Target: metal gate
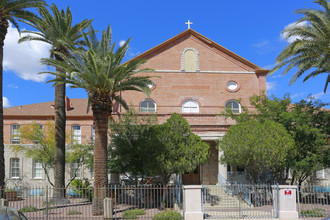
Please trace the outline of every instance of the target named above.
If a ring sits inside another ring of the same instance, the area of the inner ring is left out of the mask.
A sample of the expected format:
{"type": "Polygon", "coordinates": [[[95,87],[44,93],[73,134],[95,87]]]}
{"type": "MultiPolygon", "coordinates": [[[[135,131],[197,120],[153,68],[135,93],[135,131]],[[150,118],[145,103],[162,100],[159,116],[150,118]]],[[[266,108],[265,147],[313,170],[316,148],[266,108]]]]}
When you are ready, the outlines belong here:
{"type": "Polygon", "coordinates": [[[202,192],[202,207],[204,215],[204,219],[235,218],[274,218],[278,217],[278,187],[273,185],[257,185],[237,184],[227,183],[226,184],[216,185],[203,185],[202,192]]]}

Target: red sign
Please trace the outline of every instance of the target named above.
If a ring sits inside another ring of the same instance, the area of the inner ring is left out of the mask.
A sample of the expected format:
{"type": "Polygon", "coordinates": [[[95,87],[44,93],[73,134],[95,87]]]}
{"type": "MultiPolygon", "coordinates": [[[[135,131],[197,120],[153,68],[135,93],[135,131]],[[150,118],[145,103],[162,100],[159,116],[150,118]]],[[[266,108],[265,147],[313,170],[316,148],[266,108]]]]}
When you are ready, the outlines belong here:
{"type": "Polygon", "coordinates": [[[292,190],[290,189],[285,189],[284,192],[284,198],[292,198],[292,190]]]}

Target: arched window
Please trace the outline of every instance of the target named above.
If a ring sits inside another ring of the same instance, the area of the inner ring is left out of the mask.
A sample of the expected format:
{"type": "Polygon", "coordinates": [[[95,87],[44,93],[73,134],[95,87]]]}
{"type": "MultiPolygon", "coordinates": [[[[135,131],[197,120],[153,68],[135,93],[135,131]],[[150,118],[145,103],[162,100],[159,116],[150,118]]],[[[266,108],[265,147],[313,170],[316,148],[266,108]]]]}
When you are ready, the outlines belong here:
{"type": "Polygon", "coordinates": [[[72,128],[72,143],[75,144],[81,144],[81,126],[79,125],[73,125],[72,128]]]}
{"type": "Polygon", "coordinates": [[[226,110],[227,111],[231,111],[233,113],[241,113],[241,107],[239,103],[240,102],[238,102],[234,100],[231,100],[227,102],[225,106],[226,110]]]}
{"type": "Polygon", "coordinates": [[[182,105],[182,112],[185,113],[199,113],[199,106],[197,102],[193,100],[186,100],[182,105]]]}
{"type": "Polygon", "coordinates": [[[181,60],[181,70],[184,71],[199,71],[199,54],[197,50],[193,48],[186,48],[182,51],[181,60]]]}
{"type": "Polygon", "coordinates": [[[145,100],[143,100],[140,104],[139,111],[142,113],[155,113],[156,111],[156,104],[153,100],[147,99],[145,100]]]}
{"type": "Polygon", "coordinates": [[[10,158],[10,178],[20,178],[20,159],[18,158],[10,158]]]}
{"type": "Polygon", "coordinates": [[[14,125],[11,125],[11,143],[14,144],[20,144],[20,137],[19,134],[20,136],[19,128],[20,130],[20,125],[16,124],[12,124],[14,125]]]}

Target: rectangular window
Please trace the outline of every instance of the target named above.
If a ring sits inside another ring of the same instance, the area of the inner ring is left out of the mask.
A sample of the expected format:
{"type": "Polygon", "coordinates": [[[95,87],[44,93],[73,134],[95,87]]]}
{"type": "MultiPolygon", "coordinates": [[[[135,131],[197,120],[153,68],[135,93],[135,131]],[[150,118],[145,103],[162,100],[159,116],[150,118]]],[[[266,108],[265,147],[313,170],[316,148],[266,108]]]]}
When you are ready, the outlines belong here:
{"type": "Polygon", "coordinates": [[[95,127],[93,124],[91,127],[91,143],[94,144],[95,142],[95,127]]]}
{"type": "Polygon", "coordinates": [[[10,178],[19,178],[20,176],[20,159],[18,158],[11,158],[10,161],[10,178]]]}
{"type": "Polygon", "coordinates": [[[40,178],[44,177],[41,175],[43,174],[42,161],[40,160],[33,160],[33,178],[40,178]]]}
{"type": "Polygon", "coordinates": [[[325,179],[325,169],[323,169],[316,172],[316,178],[319,179],[325,179]]]}
{"type": "Polygon", "coordinates": [[[11,143],[14,144],[20,144],[20,133],[19,131],[20,125],[16,124],[13,124],[11,127],[11,143]]]}
{"type": "Polygon", "coordinates": [[[73,163],[71,165],[71,177],[72,179],[75,175],[76,178],[81,178],[81,170],[79,165],[81,165],[77,162],[73,163]]]}
{"type": "Polygon", "coordinates": [[[72,143],[75,144],[81,144],[81,126],[79,125],[73,125],[72,128],[72,143]]]}

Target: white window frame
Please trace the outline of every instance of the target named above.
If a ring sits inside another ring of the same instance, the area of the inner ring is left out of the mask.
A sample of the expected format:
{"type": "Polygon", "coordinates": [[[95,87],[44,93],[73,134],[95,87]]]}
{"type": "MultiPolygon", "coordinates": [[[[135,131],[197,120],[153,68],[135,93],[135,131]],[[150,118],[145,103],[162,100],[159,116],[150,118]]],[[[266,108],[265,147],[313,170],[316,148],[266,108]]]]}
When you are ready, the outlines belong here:
{"type": "Polygon", "coordinates": [[[72,143],[75,144],[81,144],[81,125],[72,125],[72,143]],[[78,128],[79,126],[79,130],[74,128],[78,128]]]}
{"type": "MultiPolygon", "coordinates": [[[[42,134],[43,129],[43,125],[39,124],[36,125],[39,125],[39,129],[41,132],[42,134]]],[[[39,144],[40,143],[36,140],[33,140],[34,145],[35,144],[39,144]]]]}
{"type": "Polygon", "coordinates": [[[199,106],[198,102],[194,101],[196,100],[189,99],[187,100],[185,100],[182,105],[182,113],[199,113],[199,106]]]}
{"type": "Polygon", "coordinates": [[[17,179],[19,179],[21,175],[20,170],[21,172],[20,165],[20,158],[14,157],[15,158],[10,158],[10,178],[17,179]]]}
{"type": "Polygon", "coordinates": [[[325,179],[325,169],[321,169],[321,170],[316,171],[315,175],[316,177],[316,179],[325,179]]]}
{"type": "Polygon", "coordinates": [[[71,178],[75,177],[73,176],[75,175],[76,177],[74,178],[79,179],[81,179],[81,166],[79,162],[75,162],[71,163],[71,178]]]}
{"type": "Polygon", "coordinates": [[[15,136],[13,137],[11,137],[11,144],[20,144],[20,131],[19,133],[20,125],[18,124],[12,124],[11,127],[11,136],[15,136]]]}
{"type": "Polygon", "coordinates": [[[227,105],[230,104],[231,104],[230,108],[232,112],[232,113],[237,114],[241,113],[241,106],[239,102],[235,100],[228,100],[225,105],[225,110],[227,110],[227,105]],[[238,105],[238,109],[233,107],[233,103],[239,104],[238,105]],[[235,112],[235,110],[238,110],[238,112],[235,112]]]}
{"type": "Polygon", "coordinates": [[[155,102],[151,99],[146,99],[142,101],[141,100],[139,107],[139,112],[142,113],[156,113],[157,109],[157,106],[155,102]],[[145,101],[147,103],[147,107],[142,107],[142,105],[145,101]],[[154,108],[150,107],[148,103],[152,103],[154,106],[154,108]]]}
{"type": "Polygon", "coordinates": [[[40,160],[33,160],[33,179],[42,179],[43,177],[43,173],[42,160],[38,159],[40,160]]]}

